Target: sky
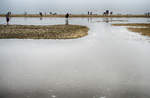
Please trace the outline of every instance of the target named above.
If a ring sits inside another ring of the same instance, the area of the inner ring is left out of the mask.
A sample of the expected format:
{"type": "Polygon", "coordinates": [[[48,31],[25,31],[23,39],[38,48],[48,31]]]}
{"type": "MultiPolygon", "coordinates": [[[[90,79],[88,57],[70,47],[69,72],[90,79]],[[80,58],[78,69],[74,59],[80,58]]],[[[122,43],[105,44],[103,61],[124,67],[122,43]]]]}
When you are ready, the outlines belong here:
{"type": "Polygon", "coordinates": [[[67,12],[75,14],[84,14],[88,12],[86,11],[93,11],[93,13],[98,14],[102,14],[102,12],[108,9],[108,10],[112,11],[117,14],[121,13],[122,14],[143,14],[146,12],[150,12],[150,0],[0,0],[0,13],[6,13],[7,11],[11,11],[14,13],[23,13],[26,11],[30,13],[39,13],[39,11],[46,12],[51,12],[49,11],[56,12],[62,14],[67,12]]]}

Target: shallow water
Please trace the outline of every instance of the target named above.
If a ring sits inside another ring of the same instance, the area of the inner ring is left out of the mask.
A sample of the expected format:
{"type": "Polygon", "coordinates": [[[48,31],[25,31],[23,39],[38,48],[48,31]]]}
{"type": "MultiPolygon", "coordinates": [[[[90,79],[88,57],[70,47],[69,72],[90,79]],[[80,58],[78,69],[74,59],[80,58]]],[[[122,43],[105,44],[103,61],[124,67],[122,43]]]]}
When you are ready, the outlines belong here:
{"type": "MultiPolygon", "coordinates": [[[[104,21],[109,19],[98,18],[94,18],[90,19],[86,18],[73,18],[69,20],[70,24],[79,24],[88,26],[90,28],[89,35],[85,37],[79,39],[67,40],[35,40],[27,39],[29,40],[11,39],[0,39],[0,98],[150,98],[150,87],[149,83],[150,79],[150,50],[150,37],[143,36],[138,33],[130,32],[124,27],[114,27],[109,24],[111,23],[101,22],[97,21],[104,21]]],[[[40,18],[12,18],[10,24],[43,25],[62,24],[66,23],[65,22],[64,18],[43,18],[41,21],[40,18]]],[[[148,22],[146,18],[120,18],[120,20],[127,20],[129,22],[144,23],[148,22]]],[[[0,18],[0,23],[4,24],[6,18],[0,18]]],[[[113,21],[116,23],[118,21],[113,21]]],[[[125,23],[124,21],[121,22],[125,23]]]]}

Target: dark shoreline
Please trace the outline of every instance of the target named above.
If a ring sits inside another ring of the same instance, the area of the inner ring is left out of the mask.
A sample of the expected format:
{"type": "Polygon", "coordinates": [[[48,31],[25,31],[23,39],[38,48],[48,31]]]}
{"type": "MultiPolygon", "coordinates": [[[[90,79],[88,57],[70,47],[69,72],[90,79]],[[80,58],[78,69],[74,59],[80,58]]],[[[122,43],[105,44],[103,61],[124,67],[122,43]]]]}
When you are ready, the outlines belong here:
{"type": "MultiPolygon", "coordinates": [[[[86,15],[82,14],[84,15],[80,14],[82,15],[78,14],[80,15],[71,15],[69,16],[75,18],[80,17],[78,18],[82,17],[80,18],[85,17],[109,17],[112,18],[110,17],[114,18],[112,17],[117,18],[150,18],[150,16],[142,15],[107,15],[109,16],[101,15],[86,15]]],[[[10,16],[13,17],[41,17],[40,15],[36,14],[30,14],[26,15],[20,14],[14,14],[10,16]]],[[[43,15],[42,17],[64,17],[66,16],[62,14],[60,15],[43,15]]],[[[5,17],[5,15],[4,14],[0,14],[0,17],[5,17]]]]}

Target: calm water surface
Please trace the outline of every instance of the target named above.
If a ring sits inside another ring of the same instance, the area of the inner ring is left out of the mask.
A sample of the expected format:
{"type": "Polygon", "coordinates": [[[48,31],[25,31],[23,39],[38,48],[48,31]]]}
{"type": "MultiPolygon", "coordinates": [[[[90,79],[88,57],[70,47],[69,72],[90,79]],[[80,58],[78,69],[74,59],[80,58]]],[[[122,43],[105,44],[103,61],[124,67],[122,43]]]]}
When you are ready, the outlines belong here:
{"type": "MultiPolygon", "coordinates": [[[[114,18],[113,19],[99,18],[73,18],[69,20],[70,24],[76,24],[85,25],[90,28],[88,36],[79,39],[67,40],[50,40],[14,39],[0,39],[0,98],[150,98],[150,83],[149,85],[150,77],[150,38],[146,36],[143,36],[138,33],[130,32],[124,27],[115,27],[111,26],[111,23],[107,23],[104,21],[111,20],[115,20],[114,23],[148,23],[150,19],[144,18],[122,18],[118,19],[114,18]],[[119,22],[118,20],[124,20],[119,22]]],[[[10,24],[35,25],[42,25],[65,24],[65,18],[42,18],[44,19],[36,18],[12,18],[10,24]]],[[[5,18],[0,18],[0,24],[5,24],[5,18]]]]}

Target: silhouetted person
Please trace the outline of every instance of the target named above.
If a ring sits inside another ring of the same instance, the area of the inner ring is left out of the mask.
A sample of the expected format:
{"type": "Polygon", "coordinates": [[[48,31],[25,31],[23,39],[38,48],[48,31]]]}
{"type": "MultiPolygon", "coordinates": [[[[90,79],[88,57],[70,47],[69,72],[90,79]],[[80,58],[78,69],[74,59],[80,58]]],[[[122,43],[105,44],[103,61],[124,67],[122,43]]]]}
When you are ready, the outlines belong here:
{"type": "Polygon", "coordinates": [[[42,12],[39,13],[41,17],[43,16],[42,12]]]}
{"type": "Polygon", "coordinates": [[[148,16],[150,16],[150,12],[148,12],[148,16]]]}
{"type": "Polygon", "coordinates": [[[68,12],[65,16],[66,20],[66,25],[70,24],[69,23],[68,19],[69,17],[69,15],[68,12]]]}
{"type": "Polygon", "coordinates": [[[88,12],[88,16],[90,14],[89,10],[88,12]]]}
{"type": "Polygon", "coordinates": [[[110,12],[110,15],[114,14],[112,13],[114,12],[110,12]]]}
{"type": "Polygon", "coordinates": [[[65,18],[69,18],[69,15],[68,12],[65,16],[65,18]]]}
{"type": "Polygon", "coordinates": [[[109,15],[109,10],[106,10],[106,15],[109,15]]]}
{"type": "Polygon", "coordinates": [[[103,15],[105,16],[106,14],[104,11],[103,15]]]}
{"type": "Polygon", "coordinates": [[[57,15],[57,13],[52,14],[55,15],[57,15]]]}
{"type": "Polygon", "coordinates": [[[51,12],[49,12],[49,14],[54,14],[51,12]]]}
{"type": "Polygon", "coordinates": [[[6,15],[6,20],[8,26],[9,24],[10,18],[10,14],[9,11],[6,15]]]}
{"type": "Polygon", "coordinates": [[[10,10],[7,14],[10,16],[11,14],[10,10]]]}
{"type": "Polygon", "coordinates": [[[24,14],[26,17],[27,13],[27,12],[25,12],[24,14]]]}
{"type": "Polygon", "coordinates": [[[92,15],[92,12],[90,12],[90,15],[92,15]]]}
{"type": "Polygon", "coordinates": [[[150,17],[150,13],[148,12],[144,14],[148,17],[149,15],[150,17]]]}

